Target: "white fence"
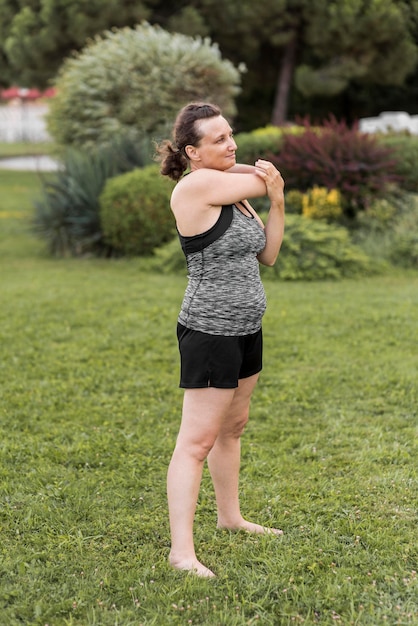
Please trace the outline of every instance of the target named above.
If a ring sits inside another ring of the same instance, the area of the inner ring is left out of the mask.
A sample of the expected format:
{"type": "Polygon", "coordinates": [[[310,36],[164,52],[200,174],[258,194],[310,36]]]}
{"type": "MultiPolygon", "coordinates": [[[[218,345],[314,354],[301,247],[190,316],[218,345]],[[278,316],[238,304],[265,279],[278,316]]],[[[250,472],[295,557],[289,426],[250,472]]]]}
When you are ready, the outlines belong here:
{"type": "Polygon", "coordinates": [[[16,102],[0,106],[0,141],[5,142],[16,142],[21,141],[34,142],[41,142],[51,140],[46,128],[45,117],[48,109],[48,105],[43,103],[36,103],[16,102]]]}
{"type": "Polygon", "coordinates": [[[383,112],[377,117],[364,118],[359,120],[359,130],[366,133],[384,132],[393,131],[407,131],[412,134],[418,134],[418,115],[411,116],[405,112],[383,112]]]}

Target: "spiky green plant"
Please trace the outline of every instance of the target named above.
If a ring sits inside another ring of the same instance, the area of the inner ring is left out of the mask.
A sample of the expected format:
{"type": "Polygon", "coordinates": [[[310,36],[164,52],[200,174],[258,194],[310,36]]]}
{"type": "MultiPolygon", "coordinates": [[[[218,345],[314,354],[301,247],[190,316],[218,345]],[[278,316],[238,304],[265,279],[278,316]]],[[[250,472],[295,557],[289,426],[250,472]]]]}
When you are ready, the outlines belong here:
{"type": "Polygon", "coordinates": [[[43,195],[35,203],[34,231],[46,241],[50,253],[55,256],[75,256],[91,253],[101,255],[110,254],[111,248],[103,241],[99,210],[99,197],[108,178],[145,165],[149,157],[149,151],[146,143],[139,144],[122,137],[105,148],[92,152],[69,149],[64,153],[61,167],[56,174],[46,176],[43,180],[43,195]]]}

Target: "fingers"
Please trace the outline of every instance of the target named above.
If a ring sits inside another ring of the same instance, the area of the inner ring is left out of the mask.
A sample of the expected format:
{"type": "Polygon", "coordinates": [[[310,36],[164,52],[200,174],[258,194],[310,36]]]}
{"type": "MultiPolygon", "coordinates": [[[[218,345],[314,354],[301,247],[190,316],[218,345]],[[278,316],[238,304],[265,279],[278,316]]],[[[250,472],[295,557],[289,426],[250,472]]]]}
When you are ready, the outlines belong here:
{"type": "Polygon", "coordinates": [[[255,166],[260,173],[267,175],[267,174],[271,174],[275,175],[280,174],[280,173],[274,165],[269,161],[261,159],[259,159],[255,162],[255,166]]]}
{"type": "Polygon", "coordinates": [[[283,193],[284,187],[284,181],[280,173],[274,165],[269,161],[263,159],[259,159],[255,162],[256,174],[262,178],[267,188],[267,195],[272,199],[283,193]]]}
{"type": "Polygon", "coordinates": [[[281,174],[274,165],[270,162],[262,159],[258,159],[255,163],[256,173],[260,175],[264,180],[268,179],[272,181],[277,180],[281,180],[281,174]]]}
{"type": "Polygon", "coordinates": [[[255,167],[264,172],[265,172],[268,170],[269,166],[272,166],[273,167],[271,163],[267,161],[260,159],[258,159],[255,163],[255,167]]]}
{"type": "Polygon", "coordinates": [[[255,166],[264,169],[270,169],[268,168],[276,169],[274,165],[269,161],[263,159],[259,159],[255,162],[255,166]]]}

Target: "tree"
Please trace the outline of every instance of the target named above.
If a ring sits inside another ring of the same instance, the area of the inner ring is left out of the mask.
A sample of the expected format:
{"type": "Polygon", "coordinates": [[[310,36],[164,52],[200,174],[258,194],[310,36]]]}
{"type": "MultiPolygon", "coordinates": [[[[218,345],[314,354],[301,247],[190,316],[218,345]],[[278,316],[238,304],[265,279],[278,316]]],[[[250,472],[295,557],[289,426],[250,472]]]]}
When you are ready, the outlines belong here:
{"type": "MultiPolygon", "coordinates": [[[[333,111],[339,99],[345,98],[347,112],[355,99],[361,95],[365,109],[373,108],[375,100],[371,94],[390,86],[403,93],[402,102],[408,102],[408,91],[416,82],[410,79],[417,66],[418,22],[418,0],[256,0],[137,0],[0,0],[0,82],[7,85],[14,75],[22,85],[43,87],[56,73],[63,59],[84,46],[88,38],[113,27],[132,26],[144,19],[169,31],[194,36],[209,37],[219,45],[222,55],[236,65],[245,64],[248,70],[242,79],[242,93],[237,102],[239,113],[237,124],[242,129],[271,122],[280,126],[292,114],[313,109],[319,100],[325,103],[326,113],[333,111]]],[[[390,100],[390,89],[378,101],[390,100]]],[[[417,105],[412,95],[409,108],[417,105]]]]}
{"type": "Polygon", "coordinates": [[[56,81],[57,96],[52,100],[49,117],[49,129],[59,144],[91,147],[112,142],[115,137],[128,136],[138,140],[145,136],[157,137],[168,132],[167,125],[172,123],[174,117],[180,107],[191,100],[210,99],[218,102],[227,115],[233,115],[235,111],[234,99],[239,91],[240,73],[229,61],[223,60],[218,47],[207,39],[193,38],[179,34],[171,34],[159,27],[144,23],[132,29],[126,28],[107,32],[93,40],[76,56],[65,61],[56,81]]]}
{"type": "Polygon", "coordinates": [[[221,0],[191,0],[190,4],[196,7],[209,29],[209,35],[218,42],[224,55],[236,63],[244,63],[248,70],[243,78],[243,96],[239,102],[239,108],[247,105],[251,116],[258,126],[271,120],[263,112],[269,107],[271,113],[271,97],[281,63],[284,46],[289,40],[286,24],[294,18],[287,12],[288,6],[287,0],[229,0],[226,4],[221,0]]]}
{"type": "Polygon", "coordinates": [[[417,48],[410,31],[402,5],[391,0],[374,0],[370,3],[363,0],[351,0],[347,2],[339,2],[335,0],[320,7],[315,19],[306,26],[306,42],[311,52],[312,60],[311,64],[303,63],[296,70],[296,86],[306,96],[318,94],[334,96],[347,88],[348,84],[352,81],[391,85],[401,85],[417,64],[417,48]],[[322,27],[326,22],[327,28],[322,27]]]}
{"type": "Polygon", "coordinates": [[[389,0],[260,0],[256,3],[251,0],[229,0],[228,4],[220,0],[192,0],[190,4],[196,7],[209,26],[209,33],[219,44],[224,54],[234,62],[245,61],[251,74],[260,78],[253,86],[254,91],[260,90],[262,78],[268,76],[275,83],[271,122],[276,125],[283,124],[287,118],[289,95],[292,85],[306,98],[318,95],[332,97],[344,91],[352,83],[373,83],[385,85],[401,85],[417,65],[417,42],[414,38],[418,13],[416,0],[405,1],[389,0]]]}
{"type": "Polygon", "coordinates": [[[154,0],[133,1],[129,0],[64,0],[0,0],[0,81],[4,86],[18,79],[19,85],[45,87],[58,70],[64,58],[82,47],[87,39],[109,28],[135,24],[149,17],[154,0]]]}

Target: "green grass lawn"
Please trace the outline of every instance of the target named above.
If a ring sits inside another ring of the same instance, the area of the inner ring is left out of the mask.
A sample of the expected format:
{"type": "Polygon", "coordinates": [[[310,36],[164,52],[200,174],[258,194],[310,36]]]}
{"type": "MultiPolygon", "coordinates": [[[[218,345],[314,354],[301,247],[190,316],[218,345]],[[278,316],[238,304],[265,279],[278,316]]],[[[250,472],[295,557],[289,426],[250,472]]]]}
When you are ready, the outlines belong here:
{"type": "Polygon", "coordinates": [[[141,260],[49,259],[30,233],[30,200],[40,188],[36,174],[0,173],[0,452],[1,492],[0,625],[145,626],[186,625],[237,626],[418,624],[418,425],[418,274],[405,273],[333,283],[283,283],[265,280],[269,304],[264,325],[266,365],[253,401],[251,420],[244,437],[241,485],[243,513],[251,520],[284,528],[283,538],[217,531],[212,486],[205,471],[196,519],[197,554],[218,576],[208,581],[171,570],[167,564],[169,534],[165,493],[165,476],[177,432],[181,407],[175,325],[186,278],[149,273],[141,260]]]}
{"type": "Polygon", "coordinates": [[[49,154],[54,151],[55,148],[53,142],[41,142],[37,143],[27,142],[14,142],[10,143],[0,142],[0,158],[7,158],[25,156],[33,156],[49,154]]]}

